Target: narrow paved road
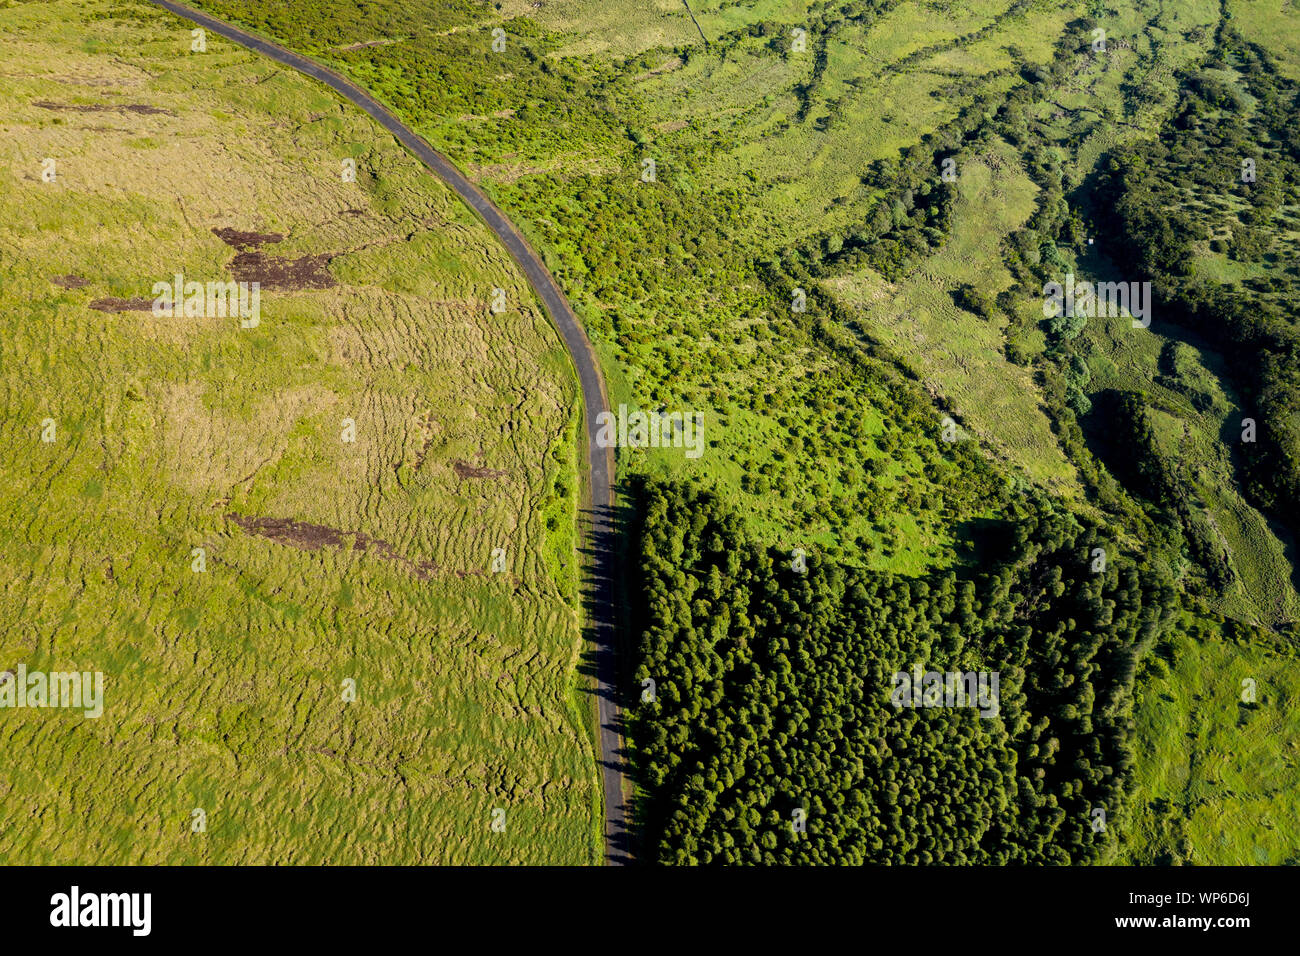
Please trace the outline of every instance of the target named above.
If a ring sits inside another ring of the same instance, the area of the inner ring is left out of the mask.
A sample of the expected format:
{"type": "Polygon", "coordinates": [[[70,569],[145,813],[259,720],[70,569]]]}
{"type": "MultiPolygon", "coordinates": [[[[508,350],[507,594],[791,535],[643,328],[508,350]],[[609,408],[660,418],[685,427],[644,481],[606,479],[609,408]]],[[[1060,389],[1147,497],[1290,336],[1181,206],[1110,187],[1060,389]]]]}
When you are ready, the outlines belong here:
{"type": "Polygon", "coordinates": [[[614,864],[630,862],[630,840],[626,825],[623,772],[623,746],[616,693],[614,560],[613,495],[614,466],[612,449],[597,447],[597,415],[609,408],[604,383],[589,340],[563,294],[542,261],[506,216],[445,158],[360,87],[339,74],[307,58],[187,6],[167,0],[151,0],[156,4],[210,31],[324,83],[371,115],[473,208],[500,239],[525,274],[563,340],[577,370],[584,403],[588,449],[590,507],[587,537],[590,572],[586,620],[596,657],[600,758],[604,804],[605,861],[614,864]]]}

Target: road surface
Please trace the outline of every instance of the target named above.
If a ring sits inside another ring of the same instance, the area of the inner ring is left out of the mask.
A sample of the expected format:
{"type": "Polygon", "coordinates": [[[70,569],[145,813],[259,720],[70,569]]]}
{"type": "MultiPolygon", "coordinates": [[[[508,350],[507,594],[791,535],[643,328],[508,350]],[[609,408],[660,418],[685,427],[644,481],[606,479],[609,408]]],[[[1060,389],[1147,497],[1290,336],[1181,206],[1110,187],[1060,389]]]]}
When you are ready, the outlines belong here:
{"type": "Polygon", "coordinates": [[[563,340],[576,369],[584,402],[590,506],[586,528],[590,581],[585,620],[596,656],[600,757],[604,810],[605,862],[612,864],[630,863],[630,840],[626,825],[623,746],[616,691],[614,562],[613,495],[614,465],[612,449],[597,446],[597,415],[609,409],[604,382],[591,346],[579,321],[544,264],[507,217],[446,158],[437,152],[392,113],[353,82],[314,61],[211,16],[170,0],[151,0],[156,4],[218,35],[324,83],[369,114],[461,197],[496,234],[524,273],[563,340]]]}

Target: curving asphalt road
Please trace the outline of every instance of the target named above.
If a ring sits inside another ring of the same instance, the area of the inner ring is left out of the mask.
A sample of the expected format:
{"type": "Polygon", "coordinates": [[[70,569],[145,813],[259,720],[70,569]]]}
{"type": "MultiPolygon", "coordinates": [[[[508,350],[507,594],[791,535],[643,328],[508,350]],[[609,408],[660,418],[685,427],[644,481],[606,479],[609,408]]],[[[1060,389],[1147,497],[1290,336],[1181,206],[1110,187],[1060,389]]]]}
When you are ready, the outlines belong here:
{"type": "Polygon", "coordinates": [[[585,331],[540,258],[506,216],[454,166],[386,108],[351,81],[312,60],[185,5],[167,0],[150,1],[212,32],[322,82],[373,117],[475,210],[501,241],[523,271],[562,338],[576,368],[584,402],[591,518],[587,530],[590,583],[586,620],[595,649],[601,774],[604,803],[605,863],[618,864],[631,862],[631,845],[627,829],[621,733],[616,692],[613,495],[614,465],[612,449],[597,446],[597,416],[609,407],[603,379],[585,331]]]}

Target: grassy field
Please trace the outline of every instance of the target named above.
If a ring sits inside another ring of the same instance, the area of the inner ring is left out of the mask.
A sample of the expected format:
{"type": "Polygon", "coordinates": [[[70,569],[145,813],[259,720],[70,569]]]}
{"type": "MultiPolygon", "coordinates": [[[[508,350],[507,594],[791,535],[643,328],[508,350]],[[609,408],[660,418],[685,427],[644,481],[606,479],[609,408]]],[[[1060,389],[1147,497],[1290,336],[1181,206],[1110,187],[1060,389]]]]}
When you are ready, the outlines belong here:
{"type": "Polygon", "coordinates": [[[1300,863],[1300,793],[1293,784],[1300,769],[1300,722],[1295,705],[1300,689],[1300,665],[1294,648],[1258,634],[1227,638],[1220,624],[1201,618],[1159,646],[1140,683],[1136,720],[1145,751],[1138,770],[1139,798],[1124,861],[1138,864],[1271,865],[1300,863]]]}
{"type": "MultiPolygon", "coordinates": [[[[1034,486],[1062,505],[1098,518],[1096,462],[1064,436],[1055,394],[1064,367],[1081,397],[1117,388],[1144,392],[1161,451],[1191,483],[1196,507],[1230,555],[1235,579],[1204,611],[1269,627],[1295,620],[1300,609],[1288,541],[1241,497],[1226,439],[1242,412],[1220,357],[1168,324],[1135,331],[1125,317],[1091,320],[1068,342],[1047,328],[1038,289],[1015,285],[1013,253],[1085,277],[1131,279],[1093,239],[1108,211],[1088,207],[1088,186],[1114,148],[1150,139],[1168,124],[1178,96],[1177,73],[1208,54],[1225,8],[1217,0],[1087,3],[1059,0],[883,0],[851,4],[710,0],[682,2],[442,3],[430,0],[336,8],[311,0],[266,6],[242,0],[200,0],[198,4],[323,58],[373,91],[475,178],[541,250],[597,345],[616,405],[702,412],[708,449],[697,461],[675,449],[619,450],[619,475],[686,475],[716,487],[764,542],[819,549],[844,562],[911,575],[978,561],[974,530],[1006,519],[1009,503],[981,483],[1034,486]],[[937,142],[951,142],[962,163],[948,217],[917,254],[888,268],[833,268],[809,285],[824,307],[798,313],[783,278],[800,258],[831,261],[867,222],[909,223],[903,150],[928,159],[937,142]],[[1106,31],[1105,51],[1065,43],[1086,16],[1106,31]],[[959,416],[965,441],[950,447],[936,438],[946,412],[959,416]],[[988,316],[959,304],[962,291],[1002,303],[988,316]],[[1184,385],[1170,386],[1167,361],[1178,364],[1184,385]],[[817,23],[800,50],[793,31],[817,23]],[[496,27],[505,30],[505,50],[491,47],[496,27]]],[[[279,201],[259,224],[222,224],[287,233],[275,254],[339,253],[329,266],[342,287],[294,294],[293,320],[318,330],[362,307],[325,304],[352,294],[386,315],[390,294],[486,310],[485,288],[514,281],[466,251],[473,225],[443,211],[456,230],[364,229],[362,216],[333,233],[292,228],[279,201]]],[[[1252,627],[1227,641],[1230,625],[1203,617],[1199,637],[1171,637],[1170,666],[1141,672],[1137,753],[1160,755],[1139,773],[1130,855],[1147,863],[1172,856],[1165,804],[1188,807],[1176,782],[1204,767],[1206,748],[1233,753],[1222,706],[1205,726],[1197,688],[1210,673],[1265,667],[1275,649],[1252,627]]],[[[527,410],[541,437],[529,449],[549,472],[505,499],[471,502],[545,547],[510,607],[551,608],[569,624],[572,464],[563,454],[573,399],[562,364],[533,311],[492,319],[528,322],[537,343],[534,374],[553,383],[523,394],[517,357],[499,358],[513,385],[488,387],[481,402],[516,388],[498,416],[527,410]]],[[[288,464],[265,466],[296,489],[239,488],[241,509],[361,531],[450,568],[469,568],[454,541],[473,539],[470,501],[418,503],[419,516],[446,514],[428,535],[399,519],[400,497],[290,509],[301,486],[323,495],[340,470],[310,443],[328,432],[322,419],[293,431],[288,464]],[[303,457],[328,473],[311,480],[303,457]]],[[[1274,779],[1296,780],[1284,735],[1259,740],[1253,761],[1235,768],[1217,833],[1199,808],[1190,832],[1201,858],[1279,863],[1267,826],[1293,811],[1274,779]]],[[[500,457],[525,439],[481,408],[443,457],[519,475],[500,457]]],[[[1227,3],[1235,25],[1297,68],[1290,2],[1227,3]]],[[[342,133],[359,162],[370,211],[396,218],[418,205],[360,135],[342,133]]],[[[443,408],[464,393],[469,340],[421,359],[451,369],[429,383],[443,408]]],[[[407,335],[393,333],[367,387],[413,373],[407,335]]],[[[283,94],[243,84],[237,94],[250,110],[213,106],[243,133],[253,109],[283,94]]],[[[1205,273],[1245,279],[1255,270],[1212,252],[1207,239],[1196,260],[1205,273]]],[[[1285,726],[1286,693],[1262,694],[1249,726],[1285,726]]],[[[255,413],[227,382],[211,407],[255,413]]],[[[104,295],[143,295],[126,275],[104,277],[104,295]]],[[[168,141],[150,135],[146,148],[122,147],[123,156],[158,156],[168,141]]],[[[324,132],[323,121],[290,125],[295,145],[324,132]]],[[[177,217],[141,209],[136,217],[175,233],[177,217]]],[[[232,250],[207,239],[208,268],[219,269],[232,250]]],[[[465,480],[474,493],[505,490],[505,478],[465,480]]],[[[371,357],[346,331],[332,331],[328,342],[371,357]]],[[[268,454],[260,447],[230,470],[248,475],[268,454]]],[[[311,418],[277,401],[286,428],[311,418]]],[[[406,490],[429,464],[391,476],[406,490]]],[[[1142,543],[1117,520],[1112,530],[1134,548],[1142,543]]],[[[341,394],[313,368],[310,387],[341,394]]],[[[327,178],[344,146],[316,164],[327,178]]],[[[299,407],[318,410],[322,398],[308,391],[299,407]]],[[[468,577],[445,600],[474,592],[468,577]]]]}
{"type": "Polygon", "coordinates": [[[189,25],[143,2],[60,0],[1,8],[0,129],[0,501],[0,669],[103,671],[103,717],[50,709],[3,711],[0,859],[7,863],[586,863],[599,859],[599,792],[575,674],[580,648],[575,547],[577,390],[566,356],[524,281],[487,229],[368,119],[316,85],[209,35],[205,52],[192,52],[189,25]],[[224,280],[239,271],[262,280],[260,324],[244,329],[236,318],[157,317],[148,310],[154,282],[224,280]],[[505,290],[505,312],[490,310],[494,287],[505,290]],[[356,162],[355,182],[344,181],[344,160],[356,162]]]}
{"type": "Polygon", "coordinates": [[[1292,0],[1228,0],[1226,5],[1238,28],[1268,50],[1275,57],[1282,72],[1293,79],[1300,79],[1300,7],[1292,0]]]}

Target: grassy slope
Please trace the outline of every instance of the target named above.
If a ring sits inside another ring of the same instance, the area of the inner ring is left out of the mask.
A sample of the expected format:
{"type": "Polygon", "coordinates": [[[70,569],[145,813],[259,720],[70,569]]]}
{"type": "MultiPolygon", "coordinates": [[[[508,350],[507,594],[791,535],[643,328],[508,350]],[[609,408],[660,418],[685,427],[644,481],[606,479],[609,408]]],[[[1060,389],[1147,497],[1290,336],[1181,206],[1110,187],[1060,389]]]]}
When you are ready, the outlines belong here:
{"type": "Polygon", "coordinates": [[[578,651],[574,534],[576,385],[557,341],[519,274],[485,228],[365,117],[311,83],[210,36],[206,54],[190,53],[186,25],[144,3],[63,0],[0,10],[3,180],[0,202],[0,509],[0,668],[103,670],[106,714],[96,722],[64,711],[3,711],[6,762],[0,773],[0,859],[12,863],[588,862],[597,858],[597,778],[571,696],[578,651]],[[99,296],[143,296],[174,273],[219,280],[235,253],[210,232],[214,226],[285,233],[269,255],[330,254],[335,289],[263,293],[261,327],[243,331],[233,319],[172,319],[88,309],[99,296]],[[242,531],[226,513],[310,522],[348,532],[341,546],[306,551],[242,531]],[[64,107],[146,104],[170,113],[39,108],[37,101],[64,107]],[[513,308],[498,316],[487,310],[493,285],[506,288],[513,308]],[[455,461],[504,471],[496,478],[459,478],[455,461]],[[351,550],[354,531],[388,543],[390,549],[351,550]],[[487,575],[492,547],[507,549],[507,573],[487,575]],[[505,833],[489,832],[492,808],[507,809],[505,833]],[[57,181],[40,181],[41,159],[57,158],[57,181]],[[206,834],[189,832],[194,807],[208,813],[206,834]],[[358,182],[342,182],[342,158],[358,160],[358,182]],[[71,273],[89,282],[67,291],[50,280],[71,273]],[[424,580],[397,557],[437,565],[424,580]],[[342,418],[356,420],[357,442],[340,441],[342,418]],[[57,441],[40,442],[40,421],[56,420],[57,441]],[[194,547],[206,549],[206,573],[190,571],[194,547]],[[354,678],[359,700],[343,704],[339,687],[354,678]]]}
{"type": "Polygon", "coordinates": [[[1162,645],[1141,676],[1136,715],[1144,755],[1138,764],[1139,801],[1126,861],[1141,864],[1184,862],[1200,864],[1300,864],[1300,792],[1294,784],[1300,769],[1300,717],[1294,705],[1300,692],[1300,669],[1294,649],[1264,638],[1236,641],[1203,629],[1194,634],[1179,634],[1162,645]],[[1243,702],[1246,679],[1254,681],[1255,703],[1243,702]]]}
{"type": "Polygon", "coordinates": [[[1235,26],[1244,34],[1268,50],[1275,58],[1282,73],[1291,79],[1300,80],[1300,7],[1292,0],[1228,0],[1226,5],[1234,20],[1235,26]]]}

